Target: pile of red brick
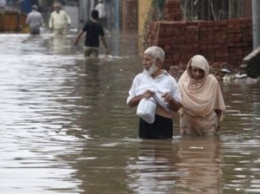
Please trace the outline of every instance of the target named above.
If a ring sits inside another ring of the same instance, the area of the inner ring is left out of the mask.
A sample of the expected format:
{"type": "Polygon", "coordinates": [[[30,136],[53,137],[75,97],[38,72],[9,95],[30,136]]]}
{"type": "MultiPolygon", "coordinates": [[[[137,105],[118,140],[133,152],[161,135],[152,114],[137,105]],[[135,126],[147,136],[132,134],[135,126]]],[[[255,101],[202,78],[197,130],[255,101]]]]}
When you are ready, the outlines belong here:
{"type": "Polygon", "coordinates": [[[180,12],[180,8],[179,1],[175,0],[167,1],[166,6],[165,16],[168,20],[162,21],[151,22],[146,33],[146,42],[148,46],[156,45],[162,47],[166,54],[165,68],[182,63],[186,64],[191,57],[197,54],[202,54],[208,59],[211,64],[216,63],[225,63],[229,65],[238,67],[241,63],[243,58],[252,51],[252,18],[245,18],[228,20],[214,21],[176,21],[180,12]],[[175,13],[175,15],[170,13],[170,10],[175,13]]]}
{"type": "Polygon", "coordinates": [[[170,21],[178,21],[182,20],[182,13],[181,9],[180,2],[179,0],[173,0],[169,1],[166,1],[164,7],[164,14],[165,20],[170,21]]]}

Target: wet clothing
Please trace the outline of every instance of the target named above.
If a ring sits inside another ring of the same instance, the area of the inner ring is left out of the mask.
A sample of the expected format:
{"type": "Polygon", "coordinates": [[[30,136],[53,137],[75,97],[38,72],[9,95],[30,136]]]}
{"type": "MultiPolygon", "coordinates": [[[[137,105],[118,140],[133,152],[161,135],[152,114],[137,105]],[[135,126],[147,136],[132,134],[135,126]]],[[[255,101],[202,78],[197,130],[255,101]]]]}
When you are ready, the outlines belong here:
{"type": "Polygon", "coordinates": [[[56,11],[52,12],[49,21],[49,27],[54,30],[54,33],[58,35],[66,35],[67,27],[69,24],[70,26],[71,21],[70,17],[65,11],[61,10],[58,12],[56,11]]]}
{"type": "Polygon", "coordinates": [[[88,47],[84,46],[84,56],[87,57],[91,55],[95,55],[93,56],[98,57],[99,53],[99,48],[97,47],[88,47]]]}
{"type": "Polygon", "coordinates": [[[163,73],[157,77],[153,79],[150,75],[145,72],[138,74],[134,79],[131,87],[129,93],[127,100],[127,104],[129,104],[130,100],[136,96],[142,95],[145,91],[149,89],[155,92],[154,96],[156,103],[156,113],[155,122],[151,124],[147,123],[144,120],[140,119],[139,132],[140,138],[147,138],[160,139],[163,137],[168,138],[172,138],[172,134],[173,126],[169,126],[168,124],[164,124],[164,122],[172,124],[172,118],[175,111],[169,110],[168,105],[161,96],[164,93],[168,91],[172,98],[179,102],[181,98],[178,88],[178,85],[175,79],[164,70],[162,70],[163,73]],[[168,131],[171,130],[171,133],[168,131]]]}
{"type": "Polygon", "coordinates": [[[158,115],[155,115],[155,122],[151,124],[150,124],[146,122],[142,119],[140,117],[139,126],[139,137],[143,139],[171,139],[173,135],[173,123],[172,119],[163,117],[158,115]]]}
{"type": "Polygon", "coordinates": [[[179,111],[180,115],[180,131],[182,135],[197,135],[202,136],[213,135],[217,134],[218,127],[220,123],[224,117],[225,105],[221,90],[218,82],[214,75],[209,74],[209,65],[207,61],[203,56],[199,55],[195,55],[188,63],[187,68],[180,78],[178,83],[180,90],[182,98],[182,107],[179,111]],[[191,67],[199,68],[204,71],[204,76],[202,79],[198,80],[193,79],[192,76],[191,67]],[[219,111],[221,114],[217,115],[216,111],[219,111]]]}
{"type": "Polygon", "coordinates": [[[87,47],[94,47],[99,48],[100,43],[99,38],[100,36],[104,36],[105,35],[104,32],[102,25],[94,21],[90,20],[85,24],[85,25],[82,30],[85,32],[86,32],[85,43],[84,45],[87,47]]]}
{"type": "Polygon", "coordinates": [[[30,30],[30,33],[34,35],[40,34],[40,28],[43,24],[43,18],[41,13],[35,10],[33,10],[27,15],[26,22],[29,26],[30,30]]]}

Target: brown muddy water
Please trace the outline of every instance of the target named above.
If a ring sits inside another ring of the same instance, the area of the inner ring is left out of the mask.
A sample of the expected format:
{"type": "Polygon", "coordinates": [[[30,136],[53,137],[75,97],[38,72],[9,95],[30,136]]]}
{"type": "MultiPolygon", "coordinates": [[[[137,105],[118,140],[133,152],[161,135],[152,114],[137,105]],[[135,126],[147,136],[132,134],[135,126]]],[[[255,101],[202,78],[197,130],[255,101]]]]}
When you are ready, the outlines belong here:
{"type": "Polygon", "coordinates": [[[137,36],[109,35],[108,40],[111,52],[109,56],[102,55],[104,51],[102,46],[100,59],[84,61],[80,47],[75,48],[71,45],[75,36],[57,37],[47,34],[35,37],[29,35],[7,34],[0,34],[0,41],[0,102],[1,106],[0,117],[0,194],[70,194],[74,193],[87,194],[190,194],[198,193],[209,194],[247,194],[260,193],[260,81],[246,79],[221,83],[227,108],[226,116],[222,126],[220,138],[181,138],[178,134],[177,116],[174,125],[174,136],[172,141],[164,141],[140,140],[137,136],[138,120],[134,110],[127,107],[126,102],[127,93],[134,75],[142,70],[141,61],[142,48],[138,47],[139,43],[137,36]]]}

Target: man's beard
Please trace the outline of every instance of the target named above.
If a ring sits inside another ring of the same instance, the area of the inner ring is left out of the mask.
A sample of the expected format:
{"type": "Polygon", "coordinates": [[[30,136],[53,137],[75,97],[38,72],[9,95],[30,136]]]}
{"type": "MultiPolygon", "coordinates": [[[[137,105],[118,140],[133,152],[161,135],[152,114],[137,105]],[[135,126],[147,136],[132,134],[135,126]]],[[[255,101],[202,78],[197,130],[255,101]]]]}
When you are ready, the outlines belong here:
{"type": "Polygon", "coordinates": [[[155,62],[153,62],[152,66],[147,70],[148,69],[144,69],[144,72],[150,75],[150,76],[154,74],[158,69],[158,68],[155,64],[155,62]]]}

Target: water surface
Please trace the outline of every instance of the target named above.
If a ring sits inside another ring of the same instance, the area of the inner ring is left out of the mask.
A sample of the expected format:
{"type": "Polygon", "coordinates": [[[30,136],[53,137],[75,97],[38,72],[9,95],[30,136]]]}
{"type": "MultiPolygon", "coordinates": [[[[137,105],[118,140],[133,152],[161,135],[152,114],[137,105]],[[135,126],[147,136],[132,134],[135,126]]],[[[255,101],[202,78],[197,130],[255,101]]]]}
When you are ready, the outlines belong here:
{"type": "Polygon", "coordinates": [[[84,60],[80,47],[73,47],[74,34],[66,37],[53,37],[50,33],[35,37],[25,34],[0,34],[0,91],[1,95],[0,100],[1,107],[0,116],[0,175],[0,189],[2,194],[56,194],[85,193],[89,194],[104,193],[116,193],[167,194],[171,193],[188,194],[200,193],[211,194],[218,193],[229,194],[260,193],[260,160],[259,156],[260,134],[260,81],[246,79],[229,82],[221,83],[227,108],[226,116],[221,128],[221,135],[217,138],[179,138],[177,115],[174,123],[174,137],[172,141],[138,140],[138,119],[134,110],[126,107],[126,99],[133,77],[142,70],[141,61],[141,50],[139,39],[134,35],[126,35],[114,34],[108,35],[108,42],[112,53],[108,56],[103,55],[104,51],[102,45],[100,59],[84,60]]]}

